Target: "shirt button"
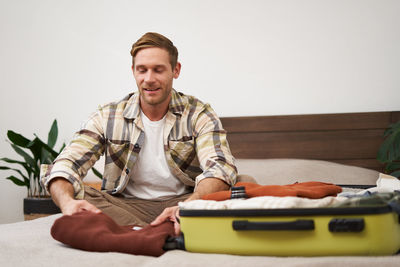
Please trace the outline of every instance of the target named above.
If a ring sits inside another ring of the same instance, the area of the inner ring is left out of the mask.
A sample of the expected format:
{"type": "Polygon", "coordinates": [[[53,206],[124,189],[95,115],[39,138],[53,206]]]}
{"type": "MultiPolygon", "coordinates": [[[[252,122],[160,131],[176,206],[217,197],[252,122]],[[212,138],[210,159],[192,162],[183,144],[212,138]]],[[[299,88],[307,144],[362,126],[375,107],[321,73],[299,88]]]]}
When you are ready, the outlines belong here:
{"type": "Polygon", "coordinates": [[[126,170],[125,168],[125,173],[128,174],[129,174],[130,170],[127,168],[126,170]]]}
{"type": "Polygon", "coordinates": [[[134,148],[139,148],[139,144],[137,142],[134,146],[134,148]]]}

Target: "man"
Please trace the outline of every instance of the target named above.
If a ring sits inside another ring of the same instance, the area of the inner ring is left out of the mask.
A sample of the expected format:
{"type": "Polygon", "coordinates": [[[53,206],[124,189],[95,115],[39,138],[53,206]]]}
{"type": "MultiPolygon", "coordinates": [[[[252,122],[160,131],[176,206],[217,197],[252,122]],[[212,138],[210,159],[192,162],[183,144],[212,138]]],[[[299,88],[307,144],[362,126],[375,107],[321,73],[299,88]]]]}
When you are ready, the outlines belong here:
{"type": "Polygon", "coordinates": [[[140,225],[151,224],[156,225],[168,220],[174,221],[176,234],[180,231],[178,220],[178,202],[199,199],[206,194],[227,189],[236,182],[237,171],[226,138],[226,134],[218,118],[210,106],[193,97],[176,92],[173,88],[173,80],[179,77],[181,65],[178,61],[178,51],[170,40],[158,33],[145,33],[132,47],[131,53],[133,62],[132,68],[139,92],[129,95],[121,101],[105,105],[92,115],[81,130],[75,136],[71,142],[62,152],[51,166],[42,165],[41,176],[42,182],[63,214],[70,215],[83,210],[106,213],[121,225],[135,224],[140,225]],[[82,179],[103,153],[105,154],[105,166],[102,187],[102,192],[83,186],[82,179]]]}

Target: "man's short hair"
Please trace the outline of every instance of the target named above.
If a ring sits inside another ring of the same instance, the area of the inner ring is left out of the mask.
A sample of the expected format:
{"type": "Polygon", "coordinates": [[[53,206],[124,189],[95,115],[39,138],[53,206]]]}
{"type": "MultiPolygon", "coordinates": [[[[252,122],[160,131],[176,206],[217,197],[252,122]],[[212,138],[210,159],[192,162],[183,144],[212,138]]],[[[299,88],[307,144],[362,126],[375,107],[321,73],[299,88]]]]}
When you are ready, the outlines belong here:
{"type": "Polygon", "coordinates": [[[147,48],[154,47],[158,47],[166,50],[169,54],[171,67],[174,69],[177,63],[178,57],[178,51],[176,47],[174,46],[173,42],[164,36],[158,33],[153,32],[149,32],[145,34],[132,45],[131,53],[132,57],[132,62],[134,66],[134,62],[136,54],[142,49],[147,48]]]}

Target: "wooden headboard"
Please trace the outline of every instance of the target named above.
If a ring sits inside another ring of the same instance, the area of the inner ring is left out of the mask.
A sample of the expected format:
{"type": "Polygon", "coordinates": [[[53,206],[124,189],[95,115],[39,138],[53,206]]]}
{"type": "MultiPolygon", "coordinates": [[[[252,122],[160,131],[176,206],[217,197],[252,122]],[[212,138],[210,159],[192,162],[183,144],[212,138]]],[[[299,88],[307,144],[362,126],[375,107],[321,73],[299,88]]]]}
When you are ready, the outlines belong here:
{"type": "Polygon", "coordinates": [[[330,161],[382,171],[382,164],[375,160],[378,150],[383,141],[383,131],[392,123],[400,120],[400,110],[390,112],[378,112],[356,113],[299,115],[267,116],[241,117],[221,117],[222,125],[228,132],[228,139],[233,155],[238,159],[283,158],[314,159],[330,161]]]}

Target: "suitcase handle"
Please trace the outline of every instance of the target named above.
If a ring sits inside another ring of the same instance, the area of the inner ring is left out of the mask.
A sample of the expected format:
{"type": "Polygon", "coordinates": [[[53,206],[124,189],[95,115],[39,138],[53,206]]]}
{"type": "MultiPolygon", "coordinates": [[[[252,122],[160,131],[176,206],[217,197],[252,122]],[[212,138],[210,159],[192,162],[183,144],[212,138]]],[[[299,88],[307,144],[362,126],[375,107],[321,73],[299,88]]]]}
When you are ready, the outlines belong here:
{"type": "Polygon", "coordinates": [[[250,222],[247,220],[236,220],[232,222],[232,226],[235,231],[259,230],[267,231],[278,230],[314,230],[315,228],[313,220],[299,220],[291,221],[257,222],[250,222]]]}

